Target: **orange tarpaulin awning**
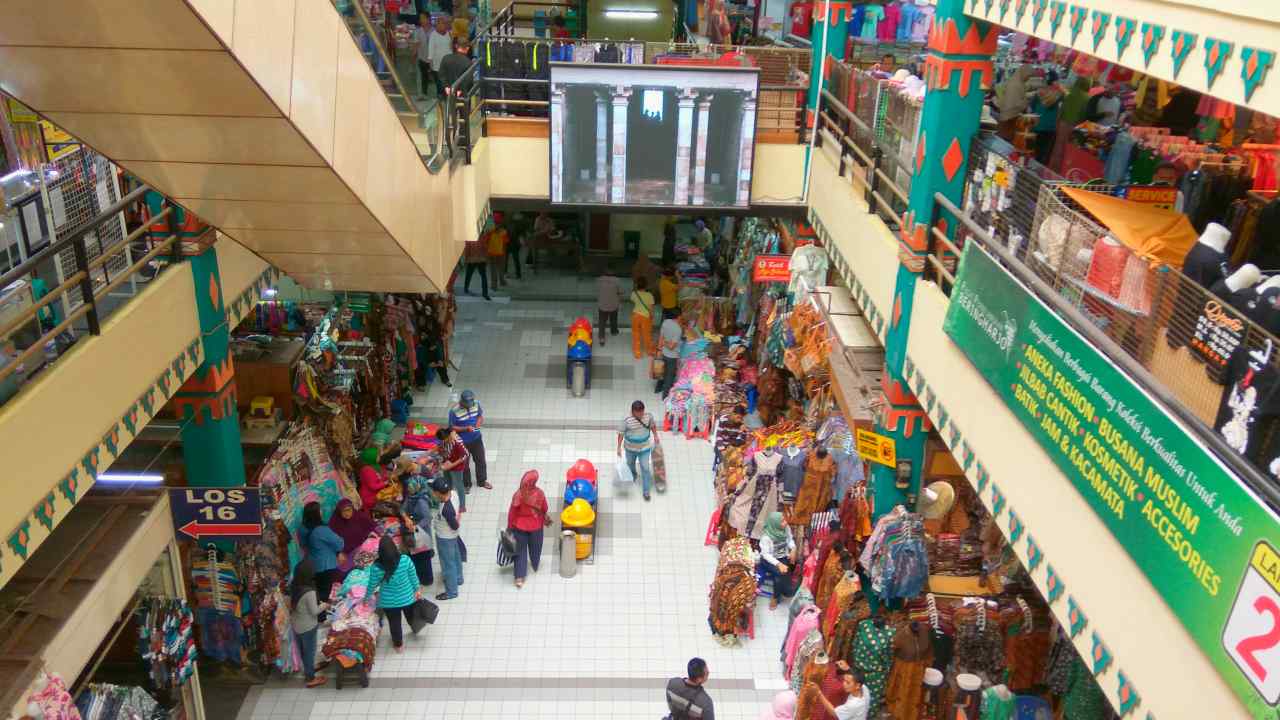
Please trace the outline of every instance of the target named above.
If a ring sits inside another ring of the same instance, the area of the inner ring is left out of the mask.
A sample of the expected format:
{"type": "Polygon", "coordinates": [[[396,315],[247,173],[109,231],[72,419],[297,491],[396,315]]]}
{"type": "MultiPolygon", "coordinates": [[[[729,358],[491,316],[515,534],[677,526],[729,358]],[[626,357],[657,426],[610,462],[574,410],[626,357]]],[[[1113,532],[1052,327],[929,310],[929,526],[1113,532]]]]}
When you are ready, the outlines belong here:
{"type": "Polygon", "coordinates": [[[1062,190],[1072,199],[1091,214],[1121,242],[1153,265],[1165,264],[1173,268],[1181,269],[1184,257],[1197,240],[1197,234],[1186,216],[1182,213],[1087,190],[1067,187],[1062,190]]]}

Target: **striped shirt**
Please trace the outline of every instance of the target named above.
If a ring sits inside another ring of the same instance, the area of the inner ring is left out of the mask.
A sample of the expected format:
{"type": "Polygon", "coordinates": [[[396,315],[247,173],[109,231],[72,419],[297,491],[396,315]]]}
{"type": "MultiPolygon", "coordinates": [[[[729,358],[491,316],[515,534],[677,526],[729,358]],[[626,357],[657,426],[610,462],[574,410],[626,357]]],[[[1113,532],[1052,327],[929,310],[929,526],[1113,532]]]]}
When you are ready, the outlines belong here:
{"type": "Polygon", "coordinates": [[[619,432],[623,437],[623,448],[631,452],[642,452],[652,449],[652,432],[654,428],[654,421],[651,414],[645,413],[641,419],[637,419],[634,415],[627,415],[620,425],[619,432]]]}

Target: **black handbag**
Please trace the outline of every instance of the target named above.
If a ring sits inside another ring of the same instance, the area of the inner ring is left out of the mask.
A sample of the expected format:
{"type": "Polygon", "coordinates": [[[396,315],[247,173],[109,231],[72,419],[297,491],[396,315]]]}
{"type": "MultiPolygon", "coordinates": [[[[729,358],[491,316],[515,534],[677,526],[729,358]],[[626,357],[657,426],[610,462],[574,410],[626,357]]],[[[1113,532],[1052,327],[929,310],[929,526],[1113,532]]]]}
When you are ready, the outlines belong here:
{"type": "Polygon", "coordinates": [[[415,601],[407,614],[408,622],[413,633],[419,633],[427,624],[434,624],[439,612],[439,607],[431,601],[424,598],[415,601]]]}

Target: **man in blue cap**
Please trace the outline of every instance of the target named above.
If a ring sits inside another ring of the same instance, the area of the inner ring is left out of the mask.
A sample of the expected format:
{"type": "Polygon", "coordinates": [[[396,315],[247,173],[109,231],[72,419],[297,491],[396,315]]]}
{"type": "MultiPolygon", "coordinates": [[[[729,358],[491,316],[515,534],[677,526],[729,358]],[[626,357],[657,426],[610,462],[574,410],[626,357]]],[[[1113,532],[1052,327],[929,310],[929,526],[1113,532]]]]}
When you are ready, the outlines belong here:
{"type": "MultiPolygon", "coordinates": [[[[480,429],[483,422],[483,410],[475,398],[474,392],[468,389],[461,393],[459,403],[450,410],[448,416],[448,423],[451,429],[457,433],[475,464],[475,484],[484,489],[493,489],[487,480],[487,465],[484,446],[480,429]]],[[[472,479],[470,464],[464,469],[464,483],[467,489],[471,489],[472,479]]]]}

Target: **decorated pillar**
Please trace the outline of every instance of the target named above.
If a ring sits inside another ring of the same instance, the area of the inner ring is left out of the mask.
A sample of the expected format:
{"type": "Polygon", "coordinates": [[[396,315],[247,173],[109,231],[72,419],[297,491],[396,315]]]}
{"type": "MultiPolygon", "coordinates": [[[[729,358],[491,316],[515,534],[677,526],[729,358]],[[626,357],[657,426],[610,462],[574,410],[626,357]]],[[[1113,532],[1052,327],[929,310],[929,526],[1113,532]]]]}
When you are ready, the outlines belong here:
{"type": "Polygon", "coordinates": [[[596,92],[596,141],[595,152],[596,156],[595,171],[595,196],[597,201],[602,203],[607,202],[608,186],[609,145],[608,138],[608,97],[596,92]]]}
{"type": "Polygon", "coordinates": [[[812,17],[813,21],[810,36],[812,50],[808,107],[811,113],[816,110],[821,88],[827,84],[819,85],[817,79],[822,76],[821,70],[828,56],[838,60],[844,60],[848,39],[849,20],[852,13],[852,3],[844,0],[833,2],[814,2],[812,17]]]}
{"type": "Polygon", "coordinates": [[[551,124],[550,133],[551,155],[551,202],[562,202],[564,178],[563,157],[565,90],[563,84],[554,84],[551,89],[550,98],[550,120],[551,124]]]}
{"type": "Polygon", "coordinates": [[[182,433],[184,463],[189,486],[241,486],[246,482],[238,416],[234,369],[229,345],[230,321],[223,297],[215,246],[211,246],[188,258],[195,284],[197,309],[204,352],[204,360],[174,396],[173,402],[178,419],[183,422],[182,433]]]}
{"type": "MultiPolygon", "coordinates": [[[[938,0],[934,24],[930,33],[924,75],[927,87],[917,141],[909,200],[899,237],[899,260],[893,305],[886,335],[886,369],[883,386],[886,401],[876,431],[895,439],[898,468],[875,465],[872,475],[876,517],[891,510],[894,505],[913,502],[919,491],[925,457],[924,444],[928,422],[917,398],[910,392],[905,375],[906,350],[916,284],[925,266],[929,245],[929,228],[936,209],[935,194],[940,192],[958,206],[962,205],[963,182],[970,145],[979,128],[984,90],[993,80],[992,60],[998,38],[995,26],[969,18],[963,11],[964,0],[938,0]]],[[[937,220],[948,235],[953,235],[955,222],[942,215],[937,220]]]]}
{"type": "Polygon", "coordinates": [[[757,102],[756,94],[752,93],[744,102],[740,129],[736,197],[736,204],[741,205],[749,204],[750,200],[751,179],[753,156],[757,102]]]}
{"type": "Polygon", "coordinates": [[[696,142],[696,154],[694,162],[694,183],[692,193],[692,205],[704,205],[704,197],[706,166],[706,156],[707,140],[710,128],[709,123],[710,108],[712,99],[710,93],[703,93],[698,102],[698,116],[696,142]]]}
{"type": "Polygon", "coordinates": [[[617,204],[625,203],[626,193],[627,129],[627,117],[629,101],[632,91],[631,86],[617,85],[612,94],[613,123],[611,195],[610,202],[617,204]]]}
{"type": "Polygon", "coordinates": [[[696,91],[686,88],[678,94],[677,152],[676,156],[674,204],[678,206],[687,204],[689,200],[690,167],[692,144],[693,112],[696,99],[696,91]]]}

